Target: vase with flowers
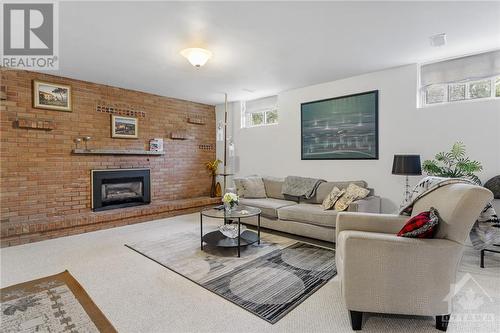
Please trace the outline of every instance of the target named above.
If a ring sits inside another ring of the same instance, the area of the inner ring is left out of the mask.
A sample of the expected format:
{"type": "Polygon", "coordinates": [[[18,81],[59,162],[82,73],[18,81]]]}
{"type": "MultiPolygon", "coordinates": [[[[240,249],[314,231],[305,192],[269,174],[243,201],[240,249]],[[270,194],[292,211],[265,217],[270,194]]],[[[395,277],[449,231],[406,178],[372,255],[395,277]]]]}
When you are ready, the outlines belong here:
{"type": "Polygon", "coordinates": [[[224,204],[225,210],[227,214],[230,214],[232,210],[234,210],[238,204],[239,200],[238,195],[234,193],[229,193],[229,192],[224,195],[222,200],[224,204]]]}
{"type": "Polygon", "coordinates": [[[217,159],[213,161],[209,161],[205,163],[206,168],[209,170],[212,178],[211,188],[210,193],[210,197],[212,197],[212,198],[216,196],[216,177],[219,164],[223,162],[222,161],[218,159],[217,159]]]}

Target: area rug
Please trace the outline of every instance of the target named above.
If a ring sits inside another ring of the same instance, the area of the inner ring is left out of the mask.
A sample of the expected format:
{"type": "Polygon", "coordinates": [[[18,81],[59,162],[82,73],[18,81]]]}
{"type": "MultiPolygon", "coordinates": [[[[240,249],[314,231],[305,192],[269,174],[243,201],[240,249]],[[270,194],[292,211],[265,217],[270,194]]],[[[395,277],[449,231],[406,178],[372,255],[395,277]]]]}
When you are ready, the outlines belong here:
{"type": "Polygon", "coordinates": [[[110,332],[117,332],[114,328],[77,281],[71,275],[67,270],[58,274],[22,283],[1,289],[1,312],[2,310],[0,332],[110,332]]]}
{"type": "Polygon", "coordinates": [[[242,251],[241,258],[235,257],[236,249],[223,249],[205,245],[203,252],[200,248],[199,233],[183,233],[161,238],[146,240],[126,246],[167,268],[175,272],[273,324],[282,318],[336,275],[335,254],[333,250],[294,241],[275,235],[267,235],[263,237],[260,245],[251,245],[242,251]]]}

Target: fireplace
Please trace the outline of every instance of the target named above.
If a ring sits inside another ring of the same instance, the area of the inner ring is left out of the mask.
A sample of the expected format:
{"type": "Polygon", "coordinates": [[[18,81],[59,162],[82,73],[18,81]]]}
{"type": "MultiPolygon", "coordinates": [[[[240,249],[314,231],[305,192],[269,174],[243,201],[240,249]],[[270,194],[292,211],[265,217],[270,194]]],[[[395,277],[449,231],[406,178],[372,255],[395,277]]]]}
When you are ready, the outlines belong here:
{"type": "Polygon", "coordinates": [[[114,169],[112,170],[91,170],[92,197],[92,211],[98,211],[148,204],[151,202],[150,183],[150,169],[114,169]]]}

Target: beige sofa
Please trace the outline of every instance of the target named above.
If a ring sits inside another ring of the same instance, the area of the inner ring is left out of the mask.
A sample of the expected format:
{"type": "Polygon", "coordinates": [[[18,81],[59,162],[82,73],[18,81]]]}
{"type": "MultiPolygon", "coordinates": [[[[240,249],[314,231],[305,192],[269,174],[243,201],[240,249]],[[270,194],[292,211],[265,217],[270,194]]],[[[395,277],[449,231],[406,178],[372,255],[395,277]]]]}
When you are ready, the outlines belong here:
{"type": "MultiPolygon", "coordinates": [[[[286,200],[284,196],[281,192],[283,183],[282,179],[263,177],[266,195],[266,198],[247,198],[240,196],[240,204],[260,208],[262,211],[261,226],[266,228],[288,233],[330,242],[334,242],[335,238],[335,229],[337,214],[338,212],[334,210],[323,210],[321,204],[325,198],[331,191],[335,185],[341,189],[347,188],[350,182],[367,189],[367,183],[363,181],[351,181],[327,182],[320,184],[314,197],[310,199],[302,199],[299,203],[290,200],[286,200]]],[[[370,190],[369,196],[363,199],[353,202],[348,208],[348,212],[361,212],[380,213],[381,198],[373,195],[373,190],[370,190]]],[[[248,218],[241,221],[245,223],[255,225],[257,224],[257,219],[248,218]]]]}
{"type": "Polygon", "coordinates": [[[397,234],[410,217],[385,214],[339,214],[337,220],[336,264],[341,282],[342,293],[351,316],[352,329],[361,330],[363,312],[432,316],[436,316],[436,328],[445,331],[452,308],[451,303],[456,275],[465,242],[474,223],[485,206],[493,197],[492,193],[483,187],[465,184],[451,184],[437,189],[417,202],[413,208],[412,216],[428,210],[432,207],[436,208],[440,217],[440,222],[435,239],[423,239],[396,237],[397,234]]]}

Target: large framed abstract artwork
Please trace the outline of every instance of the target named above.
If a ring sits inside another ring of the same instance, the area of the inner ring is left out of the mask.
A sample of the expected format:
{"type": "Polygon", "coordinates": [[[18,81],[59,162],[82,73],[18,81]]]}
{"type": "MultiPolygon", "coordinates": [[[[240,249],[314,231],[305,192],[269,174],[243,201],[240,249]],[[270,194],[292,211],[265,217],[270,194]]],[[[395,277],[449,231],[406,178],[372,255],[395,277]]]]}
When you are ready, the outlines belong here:
{"type": "Polygon", "coordinates": [[[378,90],[305,103],[301,103],[301,160],[343,160],[378,159],[378,90]]]}

